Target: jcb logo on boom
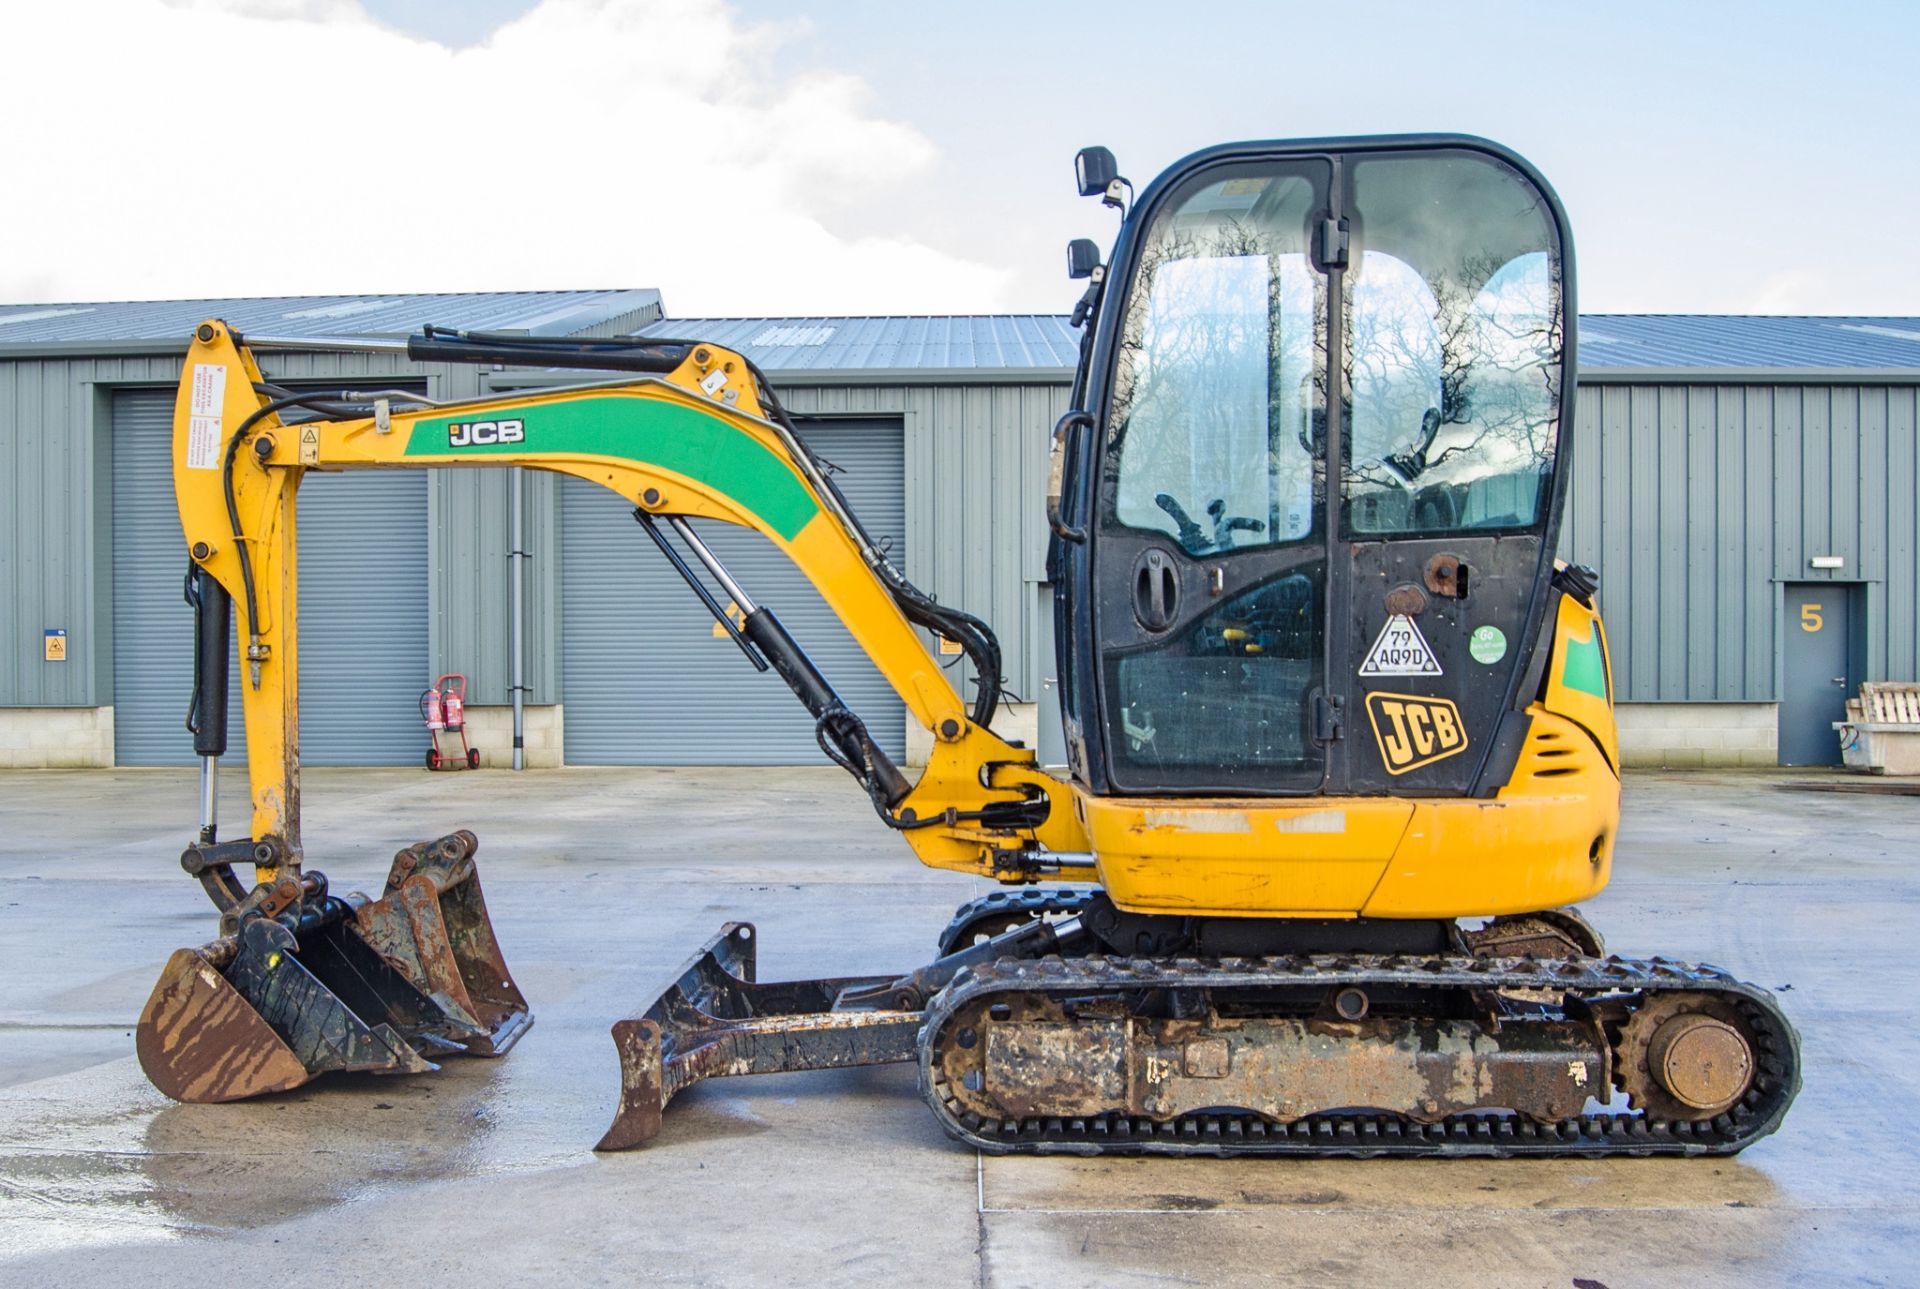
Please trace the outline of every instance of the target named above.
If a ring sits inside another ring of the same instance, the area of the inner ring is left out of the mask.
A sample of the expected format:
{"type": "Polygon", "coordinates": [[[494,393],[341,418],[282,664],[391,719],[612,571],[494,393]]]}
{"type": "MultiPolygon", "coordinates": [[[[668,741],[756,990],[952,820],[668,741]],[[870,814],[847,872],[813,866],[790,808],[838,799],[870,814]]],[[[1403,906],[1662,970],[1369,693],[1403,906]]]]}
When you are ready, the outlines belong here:
{"type": "Polygon", "coordinates": [[[1468,743],[1457,706],[1450,700],[1393,693],[1373,692],[1366,696],[1367,711],[1387,771],[1395,776],[1424,766],[1465,750],[1468,743]]]}
{"type": "Polygon", "coordinates": [[[523,421],[519,419],[504,419],[495,421],[480,421],[448,424],[449,446],[456,448],[502,444],[522,443],[525,437],[523,421]]]}

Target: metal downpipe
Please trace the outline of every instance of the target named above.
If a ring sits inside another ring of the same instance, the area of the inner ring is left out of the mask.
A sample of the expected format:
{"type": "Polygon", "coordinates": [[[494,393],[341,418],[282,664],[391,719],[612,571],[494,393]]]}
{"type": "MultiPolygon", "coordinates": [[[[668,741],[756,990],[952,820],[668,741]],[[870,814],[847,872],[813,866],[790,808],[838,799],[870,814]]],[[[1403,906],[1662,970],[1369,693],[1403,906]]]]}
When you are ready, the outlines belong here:
{"type": "Polygon", "coordinates": [[[516,465],[510,470],[509,489],[509,546],[510,687],[512,711],[512,770],[524,770],[525,669],[525,562],[528,557],[525,547],[525,469],[516,465]]]}

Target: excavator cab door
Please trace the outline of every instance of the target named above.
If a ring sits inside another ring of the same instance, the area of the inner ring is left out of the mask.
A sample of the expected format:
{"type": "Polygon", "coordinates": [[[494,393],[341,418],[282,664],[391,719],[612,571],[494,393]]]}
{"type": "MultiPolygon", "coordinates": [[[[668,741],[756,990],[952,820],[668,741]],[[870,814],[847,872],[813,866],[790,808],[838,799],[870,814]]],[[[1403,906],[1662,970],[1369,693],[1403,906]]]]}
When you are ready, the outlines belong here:
{"type": "Polygon", "coordinates": [[[1571,409],[1565,222],[1553,195],[1520,159],[1477,140],[1426,137],[1219,148],[1177,165],[1144,193],[1115,247],[1112,292],[1101,310],[1086,385],[1094,428],[1081,435],[1071,491],[1084,541],[1061,545],[1055,564],[1069,754],[1077,776],[1097,793],[1277,795],[1343,792],[1456,795],[1472,790],[1493,748],[1518,741],[1512,721],[1548,596],[1561,430],[1571,409]]]}

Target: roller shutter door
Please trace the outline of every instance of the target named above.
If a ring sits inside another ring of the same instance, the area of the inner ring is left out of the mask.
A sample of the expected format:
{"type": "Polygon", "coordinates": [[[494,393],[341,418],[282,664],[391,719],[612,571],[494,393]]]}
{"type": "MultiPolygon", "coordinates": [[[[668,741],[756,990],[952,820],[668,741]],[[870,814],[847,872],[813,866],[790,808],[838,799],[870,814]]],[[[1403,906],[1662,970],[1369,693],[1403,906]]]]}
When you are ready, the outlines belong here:
{"type": "MultiPolygon", "coordinates": [[[[774,672],[756,672],[666,562],[631,517],[632,503],[597,485],[569,478],[562,488],[562,637],[565,759],[571,764],[812,764],[826,761],[814,738],[812,719],[774,672]]],[[[904,753],[905,706],[801,573],[764,536],[730,525],[700,521],[694,526],[757,604],[773,609],[852,710],[866,721],[882,747],[899,759],[904,753]]],[[[902,428],[898,421],[822,421],[801,422],[802,435],[815,451],[841,469],[835,480],[875,539],[888,544],[896,563],[904,564],[905,502],[902,428]]]]}
{"type": "MultiPolygon", "coordinates": [[[[308,476],[300,491],[300,662],[302,762],[311,765],[413,764],[420,760],[426,742],[415,702],[430,679],[427,641],[428,538],[426,473],[408,472],[308,476]]],[[[188,765],[196,760],[183,721],[191,693],[192,619],[181,598],[186,559],[172,491],[170,449],[173,391],[122,391],[114,397],[113,490],[113,574],[115,757],[119,765],[188,765]]],[[[238,767],[245,752],[238,694],[246,673],[236,660],[233,672],[228,763],[238,767]]]]}

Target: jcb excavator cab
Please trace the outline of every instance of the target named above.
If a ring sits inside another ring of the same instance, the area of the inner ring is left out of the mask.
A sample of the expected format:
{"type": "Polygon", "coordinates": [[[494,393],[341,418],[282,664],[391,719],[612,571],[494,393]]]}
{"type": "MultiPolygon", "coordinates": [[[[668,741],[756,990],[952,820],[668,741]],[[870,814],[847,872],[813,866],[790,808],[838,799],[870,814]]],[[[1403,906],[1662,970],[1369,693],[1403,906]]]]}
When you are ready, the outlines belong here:
{"type": "MultiPolygon", "coordinates": [[[[1190,156],[1147,189],[1118,239],[1082,381],[1052,562],[1067,744],[1074,777],[1093,795],[1278,797],[1300,795],[1487,796],[1507,782],[1524,738],[1542,656],[1552,645],[1552,558],[1565,482],[1563,437],[1572,420],[1573,281],[1565,216],[1547,184],[1518,156],[1481,141],[1412,138],[1227,147],[1190,156]]],[[[1595,664],[1581,678],[1604,701],[1605,666],[1595,664]]]]}

